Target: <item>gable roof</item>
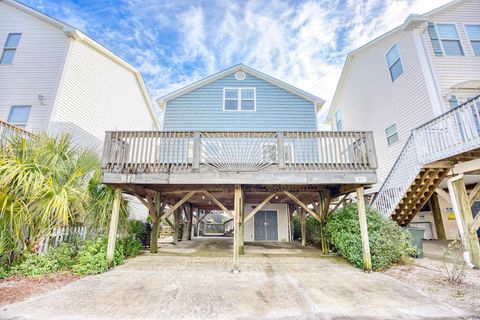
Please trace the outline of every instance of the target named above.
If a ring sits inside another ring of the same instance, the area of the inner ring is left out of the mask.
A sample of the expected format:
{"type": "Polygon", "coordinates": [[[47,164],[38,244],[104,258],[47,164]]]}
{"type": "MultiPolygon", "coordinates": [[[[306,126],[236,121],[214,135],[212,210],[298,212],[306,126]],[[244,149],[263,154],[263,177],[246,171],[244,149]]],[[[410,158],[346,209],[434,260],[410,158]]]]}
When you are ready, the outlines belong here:
{"type": "Polygon", "coordinates": [[[351,63],[351,61],[355,54],[363,50],[400,31],[406,31],[411,30],[421,24],[428,21],[428,18],[464,1],[466,0],[454,0],[447,3],[422,15],[416,14],[411,14],[405,19],[404,23],[372,40],[352,51],[348,53],[335,91],[327,116],[327,120],[330,121],[333,119],[333,115],[336,110],[335,105],[339,95],[343,87],[344,82],[349,70],[351,63]]]}
{"type": "Polygon", "coordinates": [[[157,99],[157,102],[162,110],[164,109],[167,102],[192,91],[238,71],[242,71],[279,87],[314,103],[317,111],[322,107],[325,102],[324,100],[318,97],[293,86],[273,77],[242,64],[238,64],[234,66],[214,74],[205,78],[157,99]]]}
{"type": "Polygon", "coordinates": [[[134,74],[138,82],[152,118],[158,129],[160,129],[160,122],[154,110],[154,108],[140,71],[95,41],[79,30],[61,21],[51,17],[46,14],[28,6],[13,0],[0,0],[0,1],[35,17],[63,31],[67,37],[83,42],[107,57],[134,74]]]}

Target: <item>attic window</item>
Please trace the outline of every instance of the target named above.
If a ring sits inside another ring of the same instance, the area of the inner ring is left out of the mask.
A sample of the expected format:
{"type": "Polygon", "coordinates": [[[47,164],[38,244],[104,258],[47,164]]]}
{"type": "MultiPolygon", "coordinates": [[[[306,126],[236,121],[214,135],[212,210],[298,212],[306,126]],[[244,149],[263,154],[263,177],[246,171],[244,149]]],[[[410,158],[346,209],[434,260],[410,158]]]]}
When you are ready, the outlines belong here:
{"type": "Polygon", "coordinates": [[[255,88],[224,88],[224,96],[223,111],[256,111],[256,92],[255,88]]]}
{"type": "Polygon", "coordinates": [[[241,71],[237,71],[235,74],[235,79],[241,81],[245,79],[246,77],[246,76],[245,72],[241,71]]]}

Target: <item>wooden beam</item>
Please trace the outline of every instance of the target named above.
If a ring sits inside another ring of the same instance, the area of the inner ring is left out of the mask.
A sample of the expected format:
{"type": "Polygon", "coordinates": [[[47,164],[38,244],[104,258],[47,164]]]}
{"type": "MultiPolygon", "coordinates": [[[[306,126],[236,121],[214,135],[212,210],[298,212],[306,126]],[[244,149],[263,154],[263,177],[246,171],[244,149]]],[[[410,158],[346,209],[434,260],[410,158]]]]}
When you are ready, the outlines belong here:
{"type": "Polygon", "coordinates": [[[475,186],[471,191],[468,196],[469,201],[470,205],[471,207],[475,201],[476,200],[477,200],[480,195],[480,182],[475,185],[475,186]]]}
{"type": "Polygon", "coordinates": [[[436,188],[435,191],[436,193],[450,205],[452,204],[451,202],[450,195],[442,189],[438,188],[436,188]]]}
{"type": "Polygon", "coordinates": [[[172,228],[173,231],[174,228],[174,224],[168,219],[170,218],[164,218],[164,219],[168,225],[172,228]]]}
{"type": "Polygon", "coordinates": [[[446,240],[446,234],[442,215],[437,193],[433,193],[430,199],[430,204],[434,221],[436,231],[438,240],[446,240]]]}
{"type": "Polygon", "coordinates": [[[480,213],[478,213],[474,220],[472,222],[469,227],[469,232],[473,234],[475,234],[480,227],[480,213]]]}
{"type": "Polygon", "coordinates": [[[321,222],[321,218],[316,212],[312,210],[300,200],[288,191],[284,191],[284,193],[301,207],[316,219],[321,222]]]}
{"type": "Polygon", "coordinates": [[[109,266],[112,266],[114,256],[115,246],[119,216],[122,190],[119,188],[115,188],[115,195],[112,208],[112,216],[111,214],[109,233],[108,240],[106,257],[109,266]]]}
{"type": "Polygon", "coordinates": [[[178,244],[179,236],[179,220],[180,212],[177,208],[177,210],[175,210],[173,214],[174,220],[173,237],[172,242],[175,246],[176,245],[178,244]]]}
{"type": "Polygon", "coordinates": [[[334,208],[327,213],[327,217],[329,215],[339,208],[341,204],[347,200],[349,194],[345,194],[340,201],[338,201],[334,208]]]}
{"type": "Polygon", "coordinates": [[[168,217],[182,205],[192,197],[196,192],[197,191],[191,191],[180,200],[167,211],[163,214],[162,214],[161,218],[168,217]]]}
{"type": "Polygon", "coordinates": [[[362,241],[362,249],[364,266],[364,270],[368,272],[372,270],[372,266],[370,250],[368,234],[368,228],[367,224],[365,203],[364,194],[364,190],[362,186],[356,190],[357,198],[357,205],[359,217],[361,237],[362,241]]]}
{"type": "Polygon", "coordinates": [[[474,227],[471,209],[469,202],[463,177],[463,174],[460,175],[449,179],[448,184],[449,192],[452,197],[452,205],[457,221],[461,230],[459,230],[463,241],[470,256],[471,262],[476,269],[480,268],[480,245],[476,234],[469,231],[474,227]]]}
{"type": "Polygon", "coordinates": [[[238,273],[239,271],[238,265],[239,247],[238,245],[240,228],[240,213],[242,198],[242,190],[240,185],[235,185],[234,194],[234,220],[235,224],[234,228],[233,251],[233,266],[232,273],[238,273]]]}
{"type": "Polygon", "coordinates": [[[201,222],[204,218],[210,214],[210,211],[207,212],[207,214],[206,212],[202,218],[201,217],[199,221],[201,222]]]}
{"type": "Polygon", "coordinates": [[[233,218],[234,216],[234,214],[229,210],[219,201],[209,192],[206,190],[201,191],[208,197],[223,211],[229,215],[233,218]]]}
{"type": "Polygon", "coordinates": [[[300,208],[300,214],[301,232],[301,242],[302,246],[306,246],[306,214],[304,209],[302,208],[300,208]]]}
{"type": "Polygon", "coordinates": [[[464,173],[479,170],[480,168],[480,157],[476,159],[472,160],[455,164],[453,168],[453,173],[456,174],[464,173]]]}
{"type": "Polygon", "coordinates": [[[244,222],[245,223],[250,220],[253,216],[265,206],[277,193],[273,193],[266,198],[257,206],[245,217],[244,222]]]}

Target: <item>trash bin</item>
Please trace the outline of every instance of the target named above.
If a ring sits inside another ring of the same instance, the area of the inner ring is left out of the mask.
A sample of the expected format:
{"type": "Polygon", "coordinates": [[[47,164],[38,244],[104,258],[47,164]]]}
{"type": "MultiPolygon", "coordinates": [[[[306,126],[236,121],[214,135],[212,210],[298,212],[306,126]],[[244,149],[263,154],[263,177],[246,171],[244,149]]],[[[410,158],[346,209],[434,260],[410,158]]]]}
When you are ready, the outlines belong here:
{"type": "Polygon", "coordinates": [[[419,258],[423,258],[423,241],[425,229],[416,227],[408,227],[407,229],[411,235],[411,239],[410,239],[412,246],[416,248],[417,249],[417,253],[416,257],[419,258]]]}

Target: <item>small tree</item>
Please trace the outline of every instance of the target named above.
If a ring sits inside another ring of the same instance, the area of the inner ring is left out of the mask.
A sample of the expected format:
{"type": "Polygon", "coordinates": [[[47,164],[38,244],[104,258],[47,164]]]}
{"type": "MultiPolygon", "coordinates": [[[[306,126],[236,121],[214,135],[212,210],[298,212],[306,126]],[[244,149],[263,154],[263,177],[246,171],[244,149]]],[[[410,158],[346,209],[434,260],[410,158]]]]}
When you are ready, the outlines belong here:
{"type": "Polygon", "coordinates": [[[453,284],[458,284],[462,283],[465,277],[466,273],[466,268],[467,266],[463,258],[464,247],[462,242],[460,238],[456,238],[455,240],[448,244],[448,248],[444,250],[443,257],[443,261],[444,271],[446,275],[448,281],[453,284]],[[446,260],[451,256],[454,260],[450,263],[446,260]]]}

